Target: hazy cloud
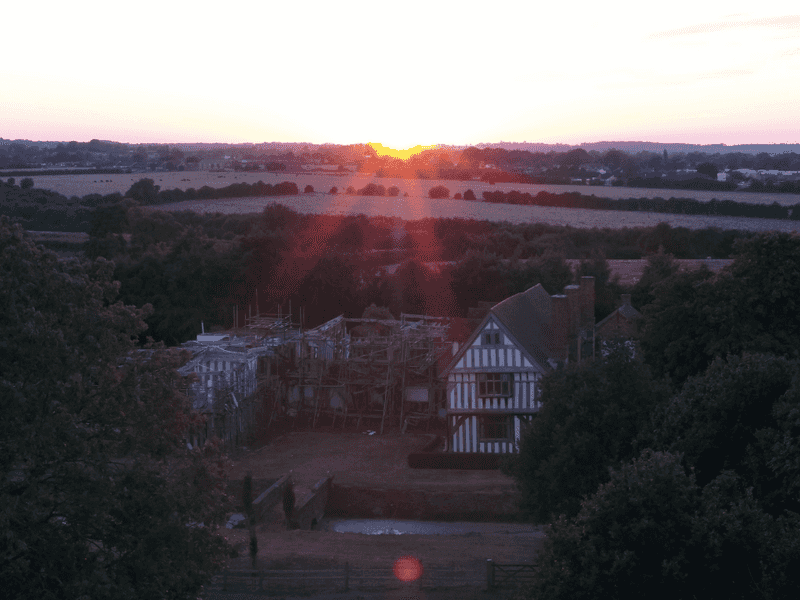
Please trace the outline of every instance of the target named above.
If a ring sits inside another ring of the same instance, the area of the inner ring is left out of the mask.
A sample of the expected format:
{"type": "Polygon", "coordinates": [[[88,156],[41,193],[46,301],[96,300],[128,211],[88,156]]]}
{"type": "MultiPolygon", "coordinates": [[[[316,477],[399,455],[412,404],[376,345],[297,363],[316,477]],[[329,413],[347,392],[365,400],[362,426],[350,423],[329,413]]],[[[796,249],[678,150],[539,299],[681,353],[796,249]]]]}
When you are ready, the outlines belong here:
{"type": "Polygon", "coordinates": [[[773,28],[786,30],[800,28],[800,15],[786,15],[786,16],[762,18],[734,21],[721,21],[696,25],[654,33],[647,37],[651,39],[658,39],[717,32],[738,29],[761,27],[773,28]]]}
{"type": "Polygon", "coordinates": [[[739,69],[730,69],[728,70],[723,70],[712,72],[702,74],[697,76],[698,79],[714,79],[734,77],[747,75],[751,75],[755,72],[751,70],[739,69]]]}

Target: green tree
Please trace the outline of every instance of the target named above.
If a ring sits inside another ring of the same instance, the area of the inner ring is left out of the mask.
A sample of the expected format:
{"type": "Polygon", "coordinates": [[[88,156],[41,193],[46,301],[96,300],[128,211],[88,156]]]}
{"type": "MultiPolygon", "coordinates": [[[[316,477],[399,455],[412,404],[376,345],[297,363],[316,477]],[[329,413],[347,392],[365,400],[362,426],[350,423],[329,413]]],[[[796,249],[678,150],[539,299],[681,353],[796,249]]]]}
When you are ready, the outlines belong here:
{"type": "Polygon", "coordinates": [[[493,254],[486,254],[482,252],[469,251],[455,266],[450,274],[450,285],[453,296],[458,304],[460,313],[465,317],[469,308],[477,306],[480,301],[493,301],[498,302],[509,296],[509,282],[504,268],[499,258],[493,254]]]}
{"type": "Polygon", "coordinates": [[[3,367],[0,389],[3,417],[0,427],[0,523],[5,536],[0,555],[0,583],[5,598],[195,598],[200,587],[219,567],[226,551],[224,541],[213,533],[224,511],[220,472],[209,459],[210,446],[201,451],[188,451],[185,444],[189,428],[200,424],[185,396],[178,391],[183,384],[175,369],[187,359],[184,352],[154,349],[141,352],[134,344],[150,308],[137,309],[116,300],[118,285],[112,279],[113,264],[101,258],[91,263],[63,261],[32,243],[20,228],[0,219],[0,363],[3,367]]]}
{"type": "Polygon", "coordinates": [[[672,276],[655,289],[653,302],[643,308],[644,322],[642,345],[648,361],[658,373],[669,374],[679,384],[689,376],[702,373],[715,357],[746,352],[775,354],[779,356],[800,357],[800,239],[784,233],[771,233],[738,240],[734,246],[734,262],[713,277],[707,271],[672,276]]]}
{"type": "Polygon", "coordinates": [[[429,190],[429,197],[432,199],[446,199],[450,197],[450,190],[444,186],[440,185],[434,187],[429,190]]]}
{"type": "Polygon", "coordinates": [[[154,180],[147,178],[143,178],[131,186],[125,194],[125,197],[131,198],[135,200],[140,204],[147,205],[157,204],[160,187],[154,184],[154,180]]]}
{"type": "Polygon", "coordinates": [[[637,437],[649,423],[650,411],[668,397],[668,388],[653,379],[648,368],[638,360],[631,358],[624,345],[613,349],[606,358],[556,371],[545,378],[542,384],[542,408],[523,438],[520,453],[510,469],[522,494],[522,509],[537,522],[546,522],[562,513],[572,518],[578,513],[582,498],[594,492],[599,484],[608,482],[608,469],[634,457],[637,452],[637,437]]]}
{"type": "Polygon", "coordinates": [[[573,275],[571,267],[565,260],[563,255],[552,251],[547,251],[544,255],[513,264],[508,270],[507,277],[510,294],[522,292],[539,283],[551,294],[561,293],[564,287],[573,281],[573,275]]]}
{"type": "Polygon", "coordinates": [[[716,179],[717,175],[719,171],[718,167],[712,163],[708,162],[705,162],[697,165],[696,170],[698,174],[704,175],[711,178],[716,179]]]}
{"type": "Polygon", "coordinates": [[[304,326],[313,327],[319,325],[342,314],[353,317],[357,311],[358,285],[354,266],[348,260],[334,254],[329,256],[322,256],[318,261],[308,272],[300,283],[297,295],[297,300],[304,309],[304,326]]]}
{"type": "Polygon", "coordinates": [[[638,458],[610,472],[609,481],[583,502],[579,513],[573,518],[562,516],[548,528],[544,549],[538,556],[533,584],[528,590],[529,598],[576,599],[604,598],[621,599],[637,597],[657,589],[659,596],[670,598],[706,598],[710,600],[793,598],[800,592],[800,580],[796,568],[800,561],[800,517],[794,512],[774,518],[761,509],[751,490],[733,472],[723,472],[703,488],[698,486],[693,473],[687,473],[678,455],[646,449],[638,458]]]}
{"type": "Polygon", "coordinates": [[[578,514],[571,518],[563,515],[548,528],[544,548],[537,558],[535,580],[529,591],[529,597],[557,600],[623,599],[639,597],[649,593],[668,598],[691,597],[692,587],[686,581],[693,566],[686,550],[693,538],[692,516],[700,507],[700,492],[692,477],[686,474],[678,458],[666,453],[648,453],[610,473],[608,480],[594,494],[583,502],[578,514]]]}
{"type": "Polygon", "coordinates": [[[679,265],[672,255],[659,251],[658,253],[647,256],[646,261],[646,265],[641,278],[635,283],[631,291],[632,297],[632,302],[635,306],[642,307],[652,303],[655,297],[655,288],[661,282],[678,273],[679,265]]]}
{"type": "Polygon", "coordinates": [[[678,395],[654,413],[652,433],[642,435],[642,443],[683,455],[685,464],[695,470],[700,484],[704,485],[727,470],[734,472],[750,487],[768,512],[776,516],[787,510],[800,514],[800,501],[797,494],[800,489],[800,423],[797,416],[800,405],[800,389],[796,386],[800,371],[797,362],[769,355],[746,354],[716,359],[702,375],[689,378],[678,395]]]}

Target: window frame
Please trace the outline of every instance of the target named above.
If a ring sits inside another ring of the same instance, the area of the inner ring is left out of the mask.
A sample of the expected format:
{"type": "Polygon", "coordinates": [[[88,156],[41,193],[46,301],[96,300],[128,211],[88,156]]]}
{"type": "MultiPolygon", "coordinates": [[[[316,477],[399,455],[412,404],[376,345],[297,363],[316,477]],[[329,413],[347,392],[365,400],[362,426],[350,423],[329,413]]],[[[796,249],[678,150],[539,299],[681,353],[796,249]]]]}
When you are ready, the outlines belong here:
{"type": "Polygon", "coordinates": [[[512,419],[511,415],[498,415],[484,414],[480,415],[478,436],[480,442],[491,442],[502,441],[506,442],[511,440],[513,428],[512,419]],[[505,435],[498,437],[490,434],[496,434],[501,428],[505,435]]]}
{"type": "Polygon", "coordinates": [[[477,382],[478,384],[477,389],[479,398],[514,398],[514,374],[509,372],[485,372],[483,373],[478,373],[477,382]]]}
{"type": "Polygon", "coordinates": [[[501,332],[497,330],[487,331],[482,332],[481,345],[486,346],[496,346],[503,345],[502,336],[501,332]]]}

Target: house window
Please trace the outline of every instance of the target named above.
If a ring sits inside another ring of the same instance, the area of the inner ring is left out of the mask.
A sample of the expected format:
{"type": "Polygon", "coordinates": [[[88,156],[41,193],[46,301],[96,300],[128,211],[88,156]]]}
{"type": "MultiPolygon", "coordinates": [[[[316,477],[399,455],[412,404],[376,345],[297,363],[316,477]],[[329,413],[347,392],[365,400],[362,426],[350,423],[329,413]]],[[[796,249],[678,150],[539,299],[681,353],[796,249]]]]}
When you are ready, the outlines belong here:
{"type": "Polygon", "coordinates": [[[501,345],[501,334],[498,332],[492,332],[488,333],[484,332],[482,335],[482,345],[501,345]]]}
{"type": "Polygon", "coordinates": [[[507,440],[511,438],[511,417],[507,416],[489,415],[484,415],[479,419],[480,426],[479,437],[483,440],[507,440]]]}
{"type": "Polygon", "coordinates": [[[503,397],[505,398],[513,396],[513,374],[509,373],[478,373],[478,395],[483,398],[492,397],[503,397]]]}

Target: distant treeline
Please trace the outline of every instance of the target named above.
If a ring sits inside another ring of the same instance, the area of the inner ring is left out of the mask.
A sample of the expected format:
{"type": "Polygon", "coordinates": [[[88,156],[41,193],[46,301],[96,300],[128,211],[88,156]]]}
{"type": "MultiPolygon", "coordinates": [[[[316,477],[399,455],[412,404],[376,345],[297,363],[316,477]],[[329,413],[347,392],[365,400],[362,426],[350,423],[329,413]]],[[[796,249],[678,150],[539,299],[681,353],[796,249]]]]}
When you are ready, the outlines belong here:
{"type": "Polygon", "coordinates": [[[295,182],[285,181],[274,185],[260,181],[250,184],[244,182],[236,183],[220,188],[213,188],[209,186],[204,186],[198,189],[190,188],[183,190],[179,189],[161,190],[152,179],[142,179],[132,185],[124,196],[131,198],[143,205],[156,205],[186,201],[238,198],[295,195],[300,192],[295,182]]]}
{"type": "Polygon", "coordinates": [[[21,170],[4,170],[0,172],[0,176],[40,176],[87,175],[107,175],[128,174],[132,173],[130,169],[108,168],[85,168],[83,169],[49,169],[33,170],[29,169],[21,170]]]}
{"type": "Polygon", "coordinates": [[[647,212],[704,216],[724,216],[800,220],[800,203],[787,207],[775,203],[768,205],[714,199],[706,203],[687,198],[647,198],[611,199],[571,192],[556,194],[543,191],[534,195],[513,190],[509,192],[495,191],[483,191],[483,201],[498,203],[604,210],[647,212]]]}
{"type": "MultiPolygon", "coordinates": [[[[0,181],[0,213],[17,220],[28,230],[83,232],[89,231],[94,208],[115,205],[123,199],[123,195],[117,192],[105,195],[95,194],[68,197],[53,191],[33,187],[34,183],[31,179],[23,179],[18,183],[11,177],[4,181],[0,181]]],[[[298,188],[294,182],[284,182],[273,185],[260,182],[252,184],[238,183],[222,188],[203,187],[198,190],[190,189],[184,191],[179,189],[161,191],[151,179],[142,179],[132,185],[124,195],[142,205],[155,205],[192,200],[203,200],[257,196],[298,195],[298,188]]]]}

